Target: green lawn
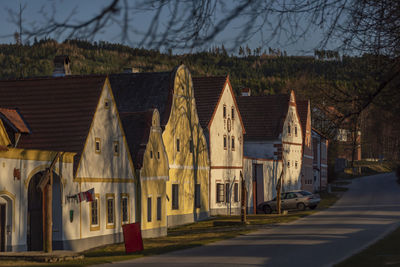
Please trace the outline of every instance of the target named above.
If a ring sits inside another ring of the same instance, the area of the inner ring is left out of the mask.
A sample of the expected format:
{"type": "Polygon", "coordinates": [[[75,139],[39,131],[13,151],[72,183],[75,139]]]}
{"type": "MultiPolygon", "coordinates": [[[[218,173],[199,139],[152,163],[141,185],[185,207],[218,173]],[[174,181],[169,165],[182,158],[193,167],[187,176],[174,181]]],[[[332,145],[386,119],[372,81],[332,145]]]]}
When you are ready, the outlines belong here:
{"type": "Polygon", "coordinates": [[[400,237],[400,227],[393,232],[382,239],[361,252],[334,266],[337,267],[346,267],[361,266],[365,267],[388,266],[400,266],[400,247],[399,243],[400,237]]]}
{"type": "Polygon", "coordinates": [[[328,207],[335,203],[339,197],[335,194],[321,193],[321,202],[316,210],[309,210],[294,212],[290,212],[286,215],[270,214],[247,215],[248,225],[240,225],[240,216],[219,216],[209,220],[168,229],[168,236],[149,239],[144,239],[144,251],[127,255],[125,253],[125,249],[123,244],[114,244],[96,248],[83,252],[86,257],[82,260],[78,260],[44,265],[40,263],[16,261],[0,262],[0,266],[8,265],[21,266],[21,265],[28,266],[83,266],[120,261],[150,255],[160,254],[180,249],[194,247],[248,233],[268,224],[285,223],[290,222],[319,211],[328,207]],[[214,226],[215,222],[220,222],[219,226],[214,226]]]}

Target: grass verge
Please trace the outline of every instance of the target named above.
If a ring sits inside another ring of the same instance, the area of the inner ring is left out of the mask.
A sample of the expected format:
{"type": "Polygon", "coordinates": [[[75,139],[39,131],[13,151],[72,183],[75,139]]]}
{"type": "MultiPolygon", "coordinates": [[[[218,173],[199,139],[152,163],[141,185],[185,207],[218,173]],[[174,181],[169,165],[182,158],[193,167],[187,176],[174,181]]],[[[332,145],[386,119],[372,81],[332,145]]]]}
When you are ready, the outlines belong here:
{"type": "Polygon", "coordinates": [[[227,222],[240,221],[240,216],[218,216],[212,219],[168,229],[168,236],[149,239],[144,239],[144,251],[126,255],[124,244],[114,244],[96,248],[83,252],[85,258],[81,260],[77,260],[51,264],[47,264],[32,262],[20,261],[0,262],[0,266],[7,266],[11,265],[16,266],[84,266],[121,261],[140,257],[144,256],[160,254],[182,249],[200,246],[213,242],[234,237],[240,235],[248,233],[264,226],[290,222],[314,213],[327,208],[335,203],[339,197],[337,195],[324,192],[320,194],[321,201],[316,210],[310,210],[290,212],[286,215],[270,214],[247,215],[247,219],[249,224],[247,225],[230,224],[230,223],[214,226],[215,221],[227,222]]]}
{"type": "Polygon", "coordinates": [[[365,267],[386,266],[400,266],[400,248],[399,244],[400,236],[400,227],[393,232],[374,244],[357,254],[334,266],[337,267],[344,267],[361,266],[365,267]]]}

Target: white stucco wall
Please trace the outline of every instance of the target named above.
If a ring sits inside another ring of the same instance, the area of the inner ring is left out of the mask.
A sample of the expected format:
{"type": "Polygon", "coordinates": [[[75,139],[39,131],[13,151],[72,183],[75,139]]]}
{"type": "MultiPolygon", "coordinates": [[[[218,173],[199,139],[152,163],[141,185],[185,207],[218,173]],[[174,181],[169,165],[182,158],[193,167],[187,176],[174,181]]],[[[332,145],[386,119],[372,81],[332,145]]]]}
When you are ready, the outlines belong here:
{"type": "Polygon", "coordinates": [[[239,112],[234,101],[234,96],[229,84],[230,83],[226,83],[219,102],[215,110],[209,130],[210,135],[209,140],[209,144],[211,167],[210,202],[211,213],[215,213],[215,209],[219,209],[220,213],[230,214],[231,209],[240,209],[240,172],[242,168],[243,156],[243,127],[239,116],[239,112]],[[217,203],[216,183],[230,184],[234,188],[234,183],[238,183],[239,189],[239,201],[235,203],[234,198],[233,189],[231,191],[231,203],[221,202],[217,203]],[[224,136],[226,137],[227,143],[226,149],[224,149],[224,136]],[[226,117],[224,118],[223,113],[224,105],[226,108],[226,117]],[[232,149],[232,139],[234,139],[234,149],[232,149]],[[232,120],[232,108],[234,115],[232,120]]]}
{"type": "Polygon", "coordinates": [[[282,161],[257,159],[244,158],[243,164],[244,172],[244,177],[246,182],[247,194],[247,206],[251,214],[253,211],[254,204],[253,197],[254,199],[253,184],[253,171],[254,164],[258,164],[262,165],[263,184],[262,185],[263,198],[265,202],[272,199],[276,196],[276,185],[280,174],[282,170],[282,161]]]}
{"type": "MultiPolygon", "coordinates": [[[[282,141],[283,147],[282,147],[285,171],[284,174],[284,191],[297,190],[301,188],[301,178],[302,156],[302,132],[299,117],[296,108],[296,106],[292,104],[293,105],[289,105],[289,109],[286,117],[284,123],[282,135],[282,141]],[[288,130],[290,125],[290,134],[288,130]],[[297,134],[295,133],[297,128],[297,134]]],[[[290,103],[294,103],[292,100],[293,96],[292,95],[290,103]]]]}
{"type": "Polygon", "coordinates": [[[90,223],[90,202],[72,203],[67,204],[64,210],[65,226],[65,239],[69,240],[99,236],[100,235],[109,235],[122,232],[121,211],[121,200],[122,194],[129,194],[129,222],[135,222],[136,192],[135,193],[134,173],[124,135],[118,118],[117,111],[110,88],[106,84],[102,92],[86,143],[77,172],[76,181],[65,189],[65,195],[73,195],[94,188],[95,194],[99,194],[100,198],[99,207],[99,230],[91,230],[90,223]],[[108,193],[114,196],[115,227],[106,227],[106,197],[108,193]],[[76,216],[72,224],[69,220],[69,213],[72,209],[76,216]],[[96,139],[100,139],[100,152],[96,152],[95,143],[96,139]],[[118,153],[114,153],[114,142],[118,142],[119,149],[118,153]],[[108,108],[104,103],[108,102],[108,108]]]}
{"type": "MultiPolygon", "coordinates": [[[[27,231],[28,195],[27,193],[30,179],[37,173],[46,169],[51,163],[50,161],[24,159],[18,158],[16,151],[18,149],[10,149],[8,156],[4,153],[0,158],[0,202],[7,204],[6,208],[7,212],[6,224],[11,231],[7,234],[6,241],[6,248],[9,247],[14,251],[22,251],[27,249],[27,231]],[[21,180],[14,179],[14,168],[20,170],[21,174],[21,180]]],[[[72,177],[72,163],[63,163],[59,161],[55,167],[55,173],[60,176],[63,188],[72,182],[68,177],[72,177]]],[[[35,158],[34,153],[29,153],[28,158],[35,158]]],[[[57,233],[55,233],[55,238],[58,238],[57,233]]],[[[50,153],[44,151],[41,153],[50,153]]]]}

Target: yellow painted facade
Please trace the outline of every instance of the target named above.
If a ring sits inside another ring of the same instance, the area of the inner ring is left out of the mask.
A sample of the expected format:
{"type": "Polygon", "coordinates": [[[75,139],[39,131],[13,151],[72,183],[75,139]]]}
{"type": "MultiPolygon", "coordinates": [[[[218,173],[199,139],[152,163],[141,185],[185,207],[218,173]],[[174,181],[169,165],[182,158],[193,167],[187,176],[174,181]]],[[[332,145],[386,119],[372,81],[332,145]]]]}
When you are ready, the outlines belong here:
{"type": "Polygon", "coordinates": [[[6,131],[3,123],[1,119],[0,121],[0,145],[3,146],[7,146],[11,144],[11,142],[8,135],[6,131]]]}
{"type": "MultiPolygon", "coordinates": [[[[154,109],[152,121],[152,126],[150,129],[149,138],[143,158],[143,166],[140,171],[141,201],[141,226],[142,230],[153,230],[157,232],[157,229],[165,228],[165,235],[166,233],[167,222],[166,215],[166,182],[168,179],[168,157],[162,139],[162,131],[160,125],[160,117],[158,111],[154,109]],[[151,208],[148,207],[149,202],[148,201],[149,197],[151,200],[151,208]],[[160,208],[160,216],[157,216],[157,209],[160,208]],[[160,199],[160,203],[156,202],[159,197],[160,199]],[[151,211],[150,217],[147,211],[151,211]],[[161,207],[157,207],[158,203],[161,207]]],[[[161,234],[152,234],[157,235],[161,234]]]]}
{"type": "Polygon", "coordinates": [[[208,195],[209,187],[209,161],[206,140],[200,125],[195,104],[193,85],[189,70],[183,64],[176,69],[174,80],[173,95],[170,117],[163,133],[163,140],[168,155],[169,165],[169,180],[167,183],[167,216],[185,216],[185,220],[178,223],[184,223],[188,220],[196,220],[200,214],[209,211],[208,195]],[[172,184],[177,184],[179,189],[179,194],[178,208],[173,208],[172,201],[173,201],[172,188],[172,184]],[[195,207],[195,184],[200,184],[200,207],[195,207]]]}

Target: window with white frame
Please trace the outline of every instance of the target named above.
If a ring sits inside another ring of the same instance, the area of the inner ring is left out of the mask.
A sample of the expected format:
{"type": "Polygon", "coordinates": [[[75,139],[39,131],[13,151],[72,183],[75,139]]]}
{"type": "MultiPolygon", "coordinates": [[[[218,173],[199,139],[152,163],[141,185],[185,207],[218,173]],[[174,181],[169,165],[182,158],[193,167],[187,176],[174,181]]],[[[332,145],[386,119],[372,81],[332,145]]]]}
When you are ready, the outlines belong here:
{"type": "Polygon", "coordinates": [[[99,216],[100,214],[100,206],[99,199],[100,201],[100,196],[99,194],[95,194],[95,197],[91,203],[90,201],[90,230],[92,231],[99,230],[100,228],[99,216]]]}
{"type": "Polygon", "coordinates": [[[107,222],[106,227],[107,229],[112,228],[114,228],[115,224],[115,210],[114,208],[115,198],[114,194],[106,194],[106,205],[107,217],[106,215],[107,222]]]}
{"type": "Polygon", "coordinates": [[[101,151],[101,139],[96,137],[95,140],[95,151],[96,153],[100,153],[101,151]]]}
{"type": "Polygon", "coordinates": [[[216,186],[216,202],[219,203],[224,202],[224,184],[222,183],[217,183],[216,186]]]}
{"type": "Polygon", "coordinates": [[[125,193],[121,194],[121,220],[122,224],[130,223],[129,222],[129,194],[125,193]]]}

